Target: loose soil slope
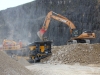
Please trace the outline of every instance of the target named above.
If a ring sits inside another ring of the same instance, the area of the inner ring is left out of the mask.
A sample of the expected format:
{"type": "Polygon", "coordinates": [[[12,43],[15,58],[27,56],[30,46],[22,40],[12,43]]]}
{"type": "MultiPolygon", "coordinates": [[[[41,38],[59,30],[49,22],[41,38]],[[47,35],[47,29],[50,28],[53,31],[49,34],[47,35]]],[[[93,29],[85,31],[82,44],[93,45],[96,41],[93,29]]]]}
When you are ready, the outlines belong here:
{"type": "Polygon", "coordinates": [[[76,63],[91,64],[95,64],[100,63],[100,44],[74,44],[70,45],[58,46],[53,47],[52,51],[52,55],[42,60],[41,61],[41,62],[46,63],[52,63],[50,64],[59,63],[67,64],[70,63],[70,64],[73,63],[71,64],[76,63]]]}
{"type": "Polygon", "coordinates": [[[34,75],[32,74],[31,73],[31,72],[23,66],[9,57],[7,54],[2,51],[0,51],[0,75],[34,75]]]}

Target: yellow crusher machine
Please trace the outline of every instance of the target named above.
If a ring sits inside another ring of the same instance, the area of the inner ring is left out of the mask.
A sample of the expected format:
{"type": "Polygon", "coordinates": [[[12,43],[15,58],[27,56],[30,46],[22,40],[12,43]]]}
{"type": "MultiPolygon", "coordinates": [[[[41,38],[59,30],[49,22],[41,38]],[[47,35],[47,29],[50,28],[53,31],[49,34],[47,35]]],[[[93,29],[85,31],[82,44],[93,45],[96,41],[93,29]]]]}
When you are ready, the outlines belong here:
{"type": "Polygon", "coordinates": [[[52,54],[51,51],[51,43],[53,42],[49,41],[45,41],[41,42],[35,42],[31,44],[28,45],[29,51],[30,51],[29,54],[29,58],[30,58],[29,62],[31,63],[40,62],[40,60],[52,54]]]}

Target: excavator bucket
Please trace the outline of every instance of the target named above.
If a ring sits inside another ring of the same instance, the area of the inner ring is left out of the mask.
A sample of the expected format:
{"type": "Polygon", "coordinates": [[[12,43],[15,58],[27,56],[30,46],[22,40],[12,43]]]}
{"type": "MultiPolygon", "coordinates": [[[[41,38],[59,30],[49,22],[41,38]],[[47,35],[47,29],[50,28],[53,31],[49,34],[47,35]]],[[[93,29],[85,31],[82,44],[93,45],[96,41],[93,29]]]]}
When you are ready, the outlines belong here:
{"type": "Polygon", "coordinates": [[[42,40],[43,40],[43,35],[46,31],[44,29],[40,29],[37,33],[38,37],[42,40]]]}

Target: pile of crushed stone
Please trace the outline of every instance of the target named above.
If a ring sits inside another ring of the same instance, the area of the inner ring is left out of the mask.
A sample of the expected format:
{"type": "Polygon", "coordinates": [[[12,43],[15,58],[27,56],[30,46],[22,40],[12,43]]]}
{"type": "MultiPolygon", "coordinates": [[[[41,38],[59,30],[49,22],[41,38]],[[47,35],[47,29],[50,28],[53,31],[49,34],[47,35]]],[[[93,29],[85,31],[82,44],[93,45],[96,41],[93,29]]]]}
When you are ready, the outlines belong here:
{"type": "Polygon", "coordinates": [[[17,62],[24,66],[29,66],[30,64],[26,58],[22,57],[18,58],[17,62]]]}
{"type": "Polygon", "coordinates": [[[41,60],[42,63],[48,63],[53,64],[58,63],[61,64],[59,63],[63,64],[61,63],[65,64],[69,64],[67,63],[71,64],[76,63],[91,64],[96,64],[100,63],[100,44],[74,44],[70,45],[58,46],[54,46],[52,49],[52,55],[46,58],[41,60]]]}
{"type": "Polygon", "coordinates": [[[32,71],[30,71],[20,64],[8,56],[5,52],[1,51],[0,52],[0,75],[34,75],[30,72],[32,71]]]}

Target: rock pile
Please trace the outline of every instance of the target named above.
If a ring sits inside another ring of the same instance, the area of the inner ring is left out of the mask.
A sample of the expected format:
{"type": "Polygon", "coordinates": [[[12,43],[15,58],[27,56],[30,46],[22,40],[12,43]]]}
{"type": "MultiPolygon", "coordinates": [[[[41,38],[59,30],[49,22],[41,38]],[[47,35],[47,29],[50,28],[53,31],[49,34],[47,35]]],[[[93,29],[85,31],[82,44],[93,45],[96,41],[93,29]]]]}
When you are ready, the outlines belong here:
{"type": "Polygon", "coordinates": [[[0,51],[0,75],[33,75],[30,71],[20,64],[14,60],[10,58],[7,54],[2,51],[0,51]]]}
{"type": "Polygon", "coordinates": [[[53,47],[52,51],[52,55],[42,60],[41,61],[41,62],[46,63],[52,63],[50,64],[55,63],[61,63],[66,64],[71,63],[69,64],[73,63],[71,64],[76,63],[91,64],[95,64],[100,63],[100,44],[73,44],[71,45],[57,46],[53,47]]]}

